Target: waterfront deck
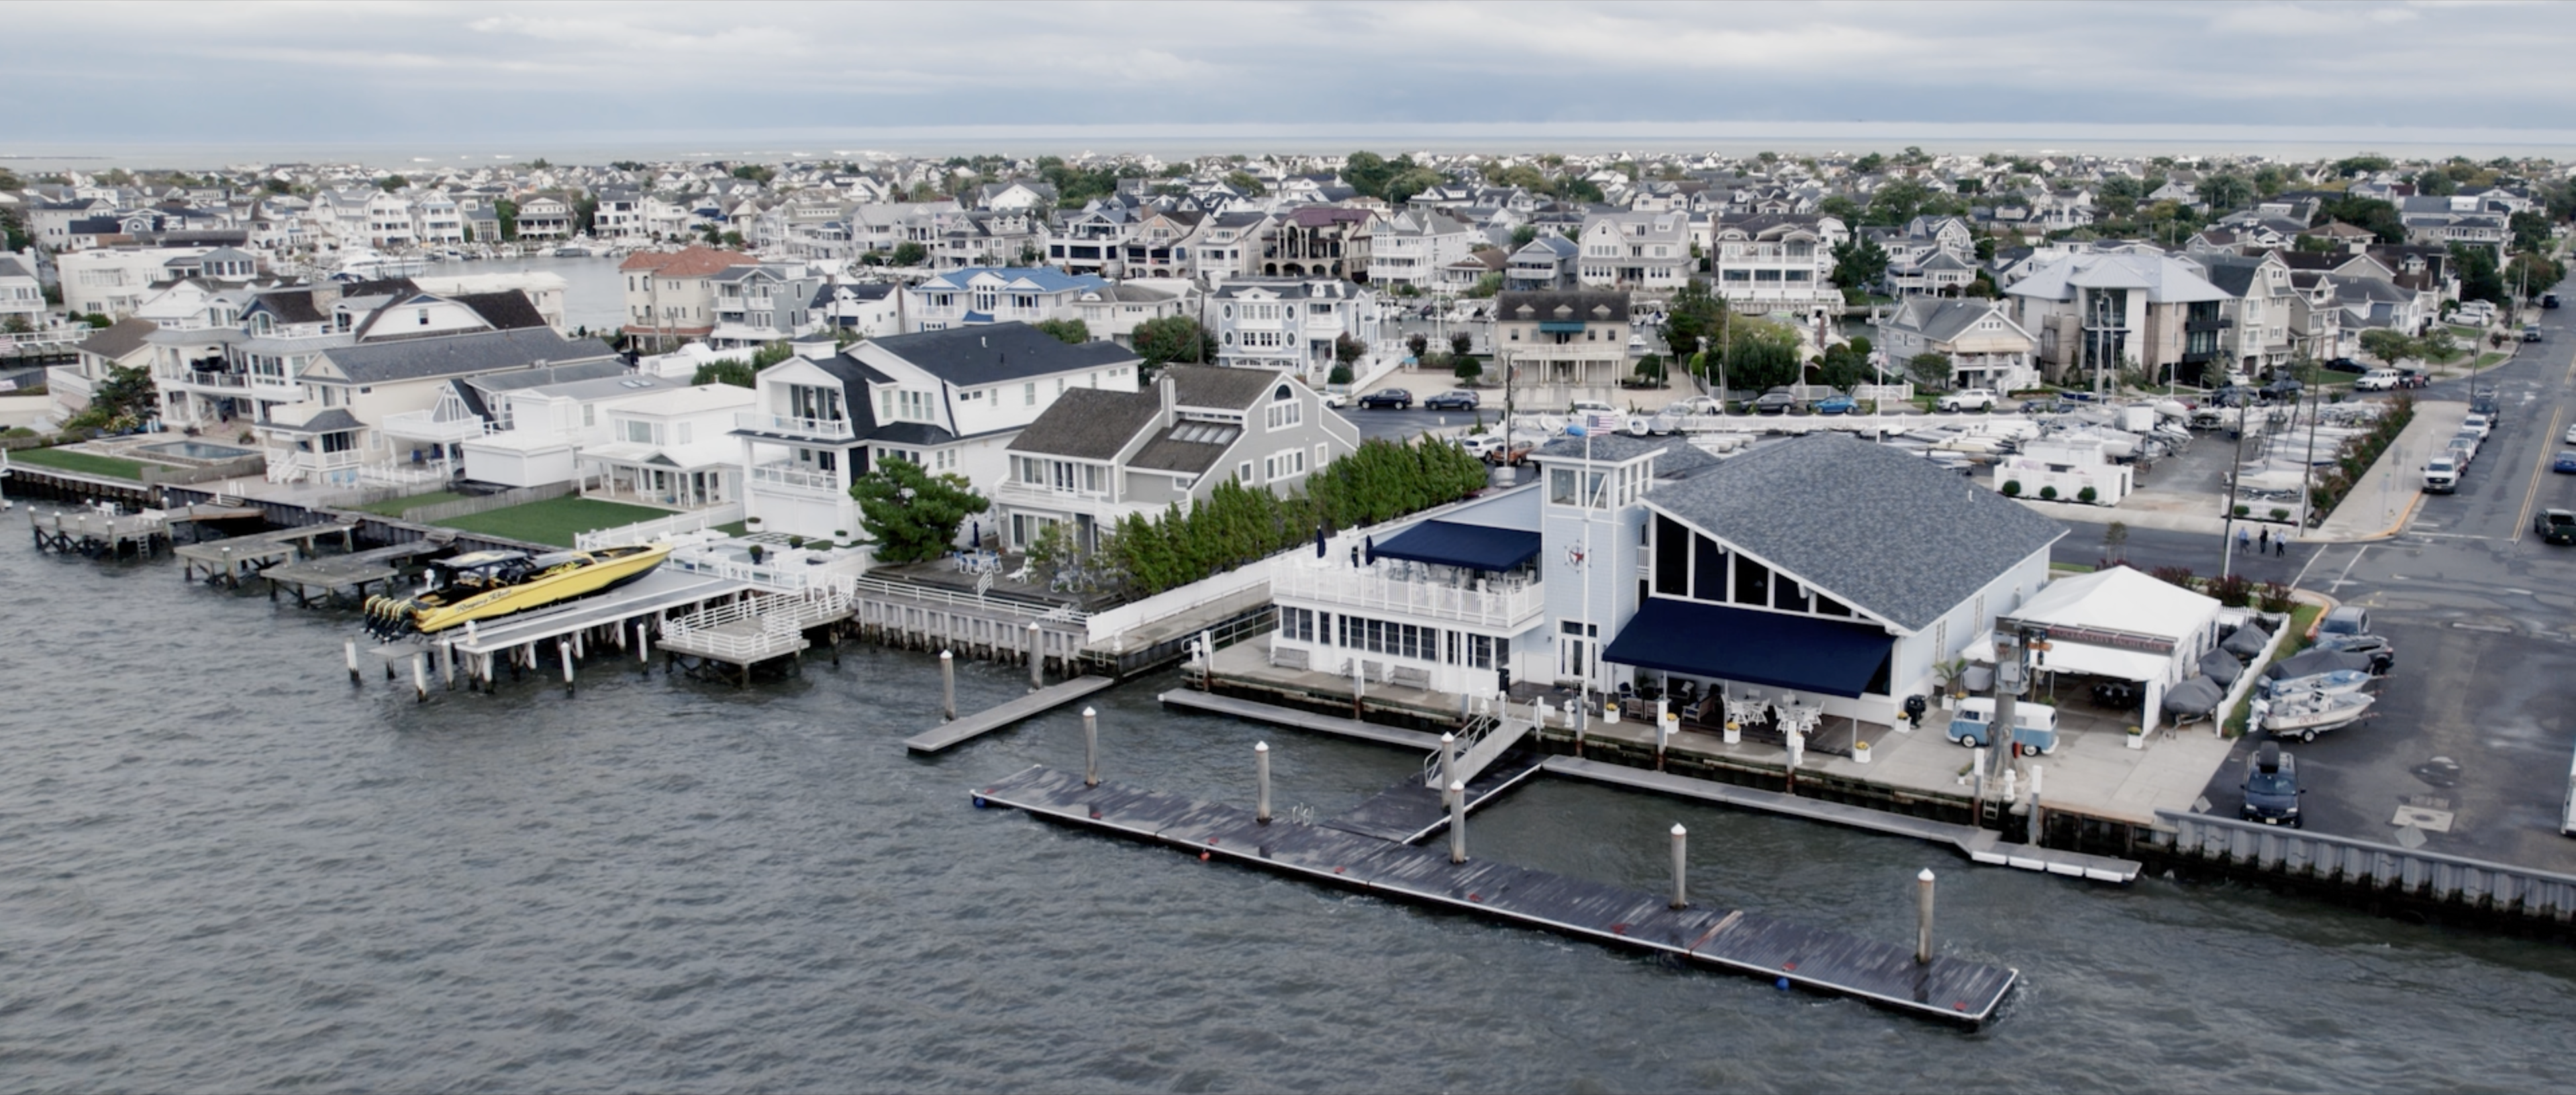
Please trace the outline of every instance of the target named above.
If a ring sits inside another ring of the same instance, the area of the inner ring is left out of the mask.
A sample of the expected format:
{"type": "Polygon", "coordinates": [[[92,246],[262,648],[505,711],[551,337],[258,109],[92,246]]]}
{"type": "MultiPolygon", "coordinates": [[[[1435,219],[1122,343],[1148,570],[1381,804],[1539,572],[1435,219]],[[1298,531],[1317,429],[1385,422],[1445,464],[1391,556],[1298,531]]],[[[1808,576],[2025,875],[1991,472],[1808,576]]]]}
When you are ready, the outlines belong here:
{"type": "Polygon", "coordinates": [[[1482,860],[1451,863],[1446,850],[1424,849],[1334,829],[1279,820],[1261,824],[1250,811],[1111,784],[1085,787],[1079,775],[1035,767],[974,790],[976,802],[1020,809],[1042,820],[1089,828],[1386,897],[1543,929],[1606,944],[1667,955],[1816,992],[1848,996],[1921,1017],[1975,1026],[1990,1020],[2019,975],[2012,968],[1939,955],[1922,964],[1908,948],[1738,910],[1672,908],[1663,896],[1482,860]]]}
{"type": "Polygon", "coordinates": [[[262,573],[269,583],[272,601],[281,587],[292,587],[297,604],[308,608],[317,598],[327,605],[336,599],[338,590],[348,588],[355,599],[364,600],[369,585],[376,585],[382,593],[404,572],[404,564],[449,552],[452,545],[430,541],[414,541],[342,555],[296,560],[270,567],[262,573]]]}
{"type": "Polygon", "coordinates": [[[155,512],[132,514],[113,514],[87,508],[45,513],[30,510],[29,517],[34,544],[38,550],[100,558],[154,555],[169,539],[166,516],[155,512]]]}
{"type": "Polygon", "coordinates": [[[183,561],[183,580],[205,579],[238,587],[242,577],[262,575],[269,570],[315,554],[317,541],[324,536],[339,535],[344,548],[353,547],[354,522],[333,521],[179,546],[174,551],[183,561]]]}
{"type": "Polygon", "coordinates": [[[1115,684],[1115,678],[1087,675],[1044,688],[978,713],[966,716],[908,739],[903,744],[912,753],[935,753],[1091,695],[1115,684]]]}

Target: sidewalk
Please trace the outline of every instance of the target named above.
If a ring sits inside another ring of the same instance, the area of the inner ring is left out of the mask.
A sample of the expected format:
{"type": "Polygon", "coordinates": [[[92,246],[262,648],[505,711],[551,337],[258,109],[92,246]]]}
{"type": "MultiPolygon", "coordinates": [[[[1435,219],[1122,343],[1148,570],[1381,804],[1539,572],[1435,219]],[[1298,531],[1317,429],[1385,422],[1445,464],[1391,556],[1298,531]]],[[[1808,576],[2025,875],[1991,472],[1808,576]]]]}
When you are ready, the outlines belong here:
{"type": "Polygon", "coordinates": [[[2320,543],[2355,543],[2389,538],[2404,528],[2422,498],[2422,464],[2458,431],[2468,412],[2465,402],[2416,402],[2414,416],[2397,440],[2355,484],[2331,516],[2301,541],[2320,543]]]}

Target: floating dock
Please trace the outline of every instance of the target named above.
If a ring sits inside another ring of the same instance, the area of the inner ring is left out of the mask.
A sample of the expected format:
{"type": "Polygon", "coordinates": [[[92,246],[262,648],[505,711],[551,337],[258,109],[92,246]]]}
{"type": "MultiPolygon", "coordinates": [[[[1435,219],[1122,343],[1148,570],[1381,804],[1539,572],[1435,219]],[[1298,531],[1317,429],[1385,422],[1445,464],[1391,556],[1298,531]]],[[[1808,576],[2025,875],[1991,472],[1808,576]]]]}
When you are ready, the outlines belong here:
{"type": "Polygon", "coordinates": [[[908,739],[903,743],[909,751],[916,753],[935,753],[1109,688],[1117,682],[1113,678],[1087,675],[1046,687],[973,715],[966,716],[908,739]]]}
{"type": "Polygon", "coordinates": [[[1109,784],[1086,787],[1080,775],[1035,767],[973,790],[976,802],[1020,809],[1041,820],[1089,828],[1354,890],[1677,958],[1816,992],[1853,997],[1900,1012],[1974,1027],[1991,1020],[2019,974],[2011,968],[1937,954],[1921,963],[1908,948],[1738,910],[1675,908],[1661,896],[1478,859],[1454,864],[1445,850],[1432,850],[1284,820],[1262,823],[1250,811],[1109,784]]]}
{"type": "Polygon", "coordinates": [[[2134,881],[2143,866],[2136,861],[2004,842],[1991,830],[1860,807],[1566,756],[1552,756],[1540,763],[1545,772],[1631,789],[1649,791],[1742,809],[1766,812],[1954,846],[1975,862],[2125,884],[2134,881]]]}
{"type": "Polygon", "coordinates": [[[1370,723],[1358,719],[1329,716],[1190,689],[1179,689],[1160,694],[1157,699],[1165,705],[1307,731],[1411,749],[1437,750],[1440,735],[1370,723]]]}

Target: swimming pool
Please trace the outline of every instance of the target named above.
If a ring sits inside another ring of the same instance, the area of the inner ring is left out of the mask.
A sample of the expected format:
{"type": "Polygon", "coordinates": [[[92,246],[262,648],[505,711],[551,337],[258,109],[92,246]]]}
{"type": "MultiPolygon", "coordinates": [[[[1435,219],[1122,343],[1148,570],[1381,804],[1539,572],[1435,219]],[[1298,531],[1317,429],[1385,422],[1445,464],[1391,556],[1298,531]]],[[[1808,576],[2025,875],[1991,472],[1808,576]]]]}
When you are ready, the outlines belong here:
{"type": "Polygon", "coordinates": [[[218,462],[259,455],[258,450],[192,440],[185,440],[138,446],[132,451],[140,455],[193,462],[218,462]]]}

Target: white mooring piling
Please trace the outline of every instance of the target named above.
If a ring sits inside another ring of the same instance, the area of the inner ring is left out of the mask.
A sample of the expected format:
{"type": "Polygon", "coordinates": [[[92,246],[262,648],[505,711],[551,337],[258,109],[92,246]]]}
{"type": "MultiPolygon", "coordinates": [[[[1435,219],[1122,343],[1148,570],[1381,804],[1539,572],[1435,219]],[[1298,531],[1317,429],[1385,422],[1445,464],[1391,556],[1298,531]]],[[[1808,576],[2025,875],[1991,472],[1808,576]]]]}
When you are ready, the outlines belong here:
{"type": "Polygon", "coordinates": [[[942,721],[954,721],[957,717],[956,693],[954,659],[951,651],[944,649],[939,654],[943,693],[942,721]]]}
{"type": "Polygon", "coordinates": [[[344,660],[349,677],[353,686],[361,685],[356,639],[344,640],[344,660]]]}
{"type": "Polygon", "coordinates": [[[1443,789],[1444,805],[1446,797],[1445,788],[1450,784],[1456,781],[1456,734],[1444,732],[1440,740],[1440,762],[1434,786],[1443,789]]]}
{"type": "Polygon", "coordinates": [[[443,685],[445,690],[453,692],[456,685],[456,669],[454,643],[452,639],[442,639],[439,645],[439,658],[443,685]]]}
{"type": "Polygon", "coordinates": [[[650,659],[650,647],[649,622],[639,620],[636,625],[636,640],[635,647],[638,657],[639,666],[649,673],[650,659]]]}
{"type": "Polygon", "coordinates": [[[571,643],[558,640],[559,659],[564,684],[569,688],[574,685],[574,651],[571,643]]]}
{"type": "Polygon", "coordinates": [[[1467,862],[1466,815],[1466,797],[1464,783],[1452,782],[1448,787],[1450,822],[1450,857],[1453,864],[1461,864],[1467,862]]]}
{"type": "Polygon", "coordinates": [[[1082,713],[1085,747],[1085,787],[1096,787],[1100,783],[1098,772],[1098,729],[1096,709],[1087,705],[1082,713]]]}
{"type": "Polygon", "coordinates": [[[1035,621],[1031,621],[1027,626],[1027,652],[1030,676],[1030,690],[1034,692],[1044,689],[1044,673],[1041,626],[1035,621]]]}
{"type": "Polygon", "coordinates": [[[1686,882],[1687,861],[1686,844],[1687,831],[1683,825],[1675,823],[1670,830],[1672,866],[1672,894],[1670,908],[1682,909],[1687,907],[1686,882]]]}
{"type": "Polygon", "coordinates": [[[1917,964],[1927,964],[1932,960],[1933,952],[1932,932],[1933,928],[1935,885],[1935,874],[1928,868],[1924,868],[1917,876],[1918,888],[1918,930],[1916,956],[1917,964]]]}
{"type": "Polygon", "coordinates": [[[1256,819],[1258,823],[1267,824],[1272,820],[1271,801],[1271,761],[1269,748],[1265,742],[1257,742],[1255,746],[1257,777],[1257,800],[1256,819]]]}
{"type": "Polygon", "coordinates": [[[413,680],[416,696],[416,702],[426,702],[428,695],[426,662],[428,654],[424,651],[413,653],[410,659],[413,680]]]}

